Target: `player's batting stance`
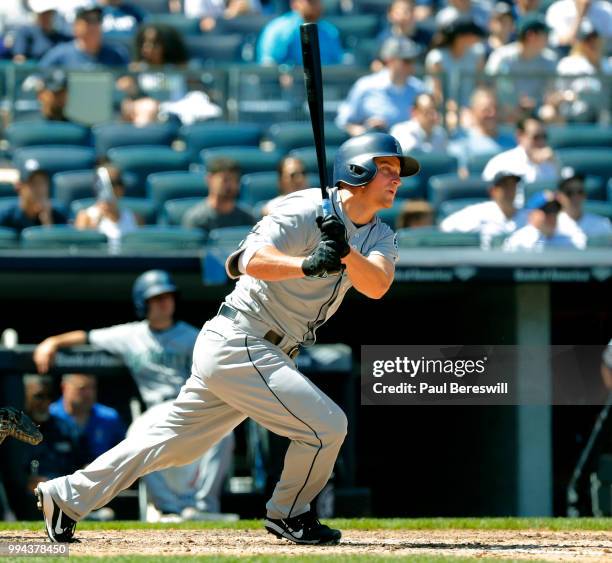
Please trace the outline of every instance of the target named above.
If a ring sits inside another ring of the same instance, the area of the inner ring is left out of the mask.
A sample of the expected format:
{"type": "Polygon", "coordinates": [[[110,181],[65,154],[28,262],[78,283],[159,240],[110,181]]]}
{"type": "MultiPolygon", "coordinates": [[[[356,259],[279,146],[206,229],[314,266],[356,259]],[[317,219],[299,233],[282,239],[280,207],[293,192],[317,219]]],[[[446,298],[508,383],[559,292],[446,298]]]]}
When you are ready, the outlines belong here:
{"type": "Polygon", "coordinates": [[[75,474],[40,483],[36,491],[51,541],[68,541],[73,537],[76,522],[93,510],[105,505],[120,491],[148,472],[193,461],[248,416],[274,433],[291,439],[280,480],[267,504],[266,529],[274,535],[302,544],[333,544],[339,542],[342,533],[319,523],[309,504],[328,481],[347,430],[347,419],[339,407],[297,370],[294,360],[300,347],[315,343],[315,330],[334,314],[350,286],[374,300],[385,295],[393,280],[397,251],[392,230],[375,216],[378,210],[391,207],[403,177],[413,175],[420,169],[416,160],[403,155],[399,143],[390,134],[372,133],[348,140],[339,148],[334,165],[333,187],[328,191],[333,213],[321,218],[321,189],[308,189],[288,195],[256,225],[241,246],[228,259],[225,266],[231,278],[241,278],[221,306],[217,315],[204,325],[194,348],[192,372],[167,417],[143,435],[126,439],[75,474]]]}

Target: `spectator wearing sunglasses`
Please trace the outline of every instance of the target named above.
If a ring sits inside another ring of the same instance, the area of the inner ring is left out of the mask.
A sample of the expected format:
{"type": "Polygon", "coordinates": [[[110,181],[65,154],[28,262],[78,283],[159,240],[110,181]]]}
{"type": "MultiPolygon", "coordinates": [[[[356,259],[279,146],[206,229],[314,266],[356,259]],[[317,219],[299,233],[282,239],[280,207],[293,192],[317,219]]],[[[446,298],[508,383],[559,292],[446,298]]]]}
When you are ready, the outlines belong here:
{"type": "MultiPolygon", "coordinates": [[[[559,168],[553,149],[548,145],[546,132],[541,120],[534,117],[529,117],[519,121],[517,125],[517,147],[503,152],[490,159],[486,165],[482,175],[484,181],[491,181],[499,171],[509,170],[521,177],[525,183],[546,180],[556,181],[559,176],[559,168]]],[[[518,207],[522,207],[524,200],[523,191],[519,190],[516,203],[518,207]]]]}
{"type": "Polygon", "coordinates": [[[608,218],[583,211],[586,198],[585,177],[570,167],[561,169],[561,179],[558,186],[558,198],[562,206],[562,210],[559,214],[558,221],[558,229],[560,233],[569,234],[577,230],[583,233],[587,238],[612,236],[612,225],[608,218]]]}
{"type": "Polygon", "coordinates": [[[277,203],[280,199],[286,195],[307,188],[307,177],[304,163],[298,158],[287,156],[280,161],[277,168],[278,176],[278,181],[279,195],[266,203],[262,210],[262,215],[267,215],[271,207],[277,203]]]}

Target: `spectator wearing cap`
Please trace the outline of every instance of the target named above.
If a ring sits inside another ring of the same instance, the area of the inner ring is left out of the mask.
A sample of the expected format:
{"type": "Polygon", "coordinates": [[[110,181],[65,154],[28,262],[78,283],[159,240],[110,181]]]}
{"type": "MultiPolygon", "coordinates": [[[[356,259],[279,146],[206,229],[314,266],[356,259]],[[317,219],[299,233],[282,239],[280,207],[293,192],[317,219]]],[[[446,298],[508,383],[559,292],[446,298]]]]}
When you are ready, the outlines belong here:
{"type": "Polygon", "coordinates": [[[601,110],[608,107],[608,102],[605,89],[600,79],[594,76],[598,74],[612,75],[612,65],[609,59],[603,56],[604,43],[597,30],[588,20],[584,20],[579,29],[568,56],[561,59],[557,66],[557,74],[564,77],[556,82],[559,95],[555,109],[563,119],[570,121],[597,122],[601,110]]]}
{"type": "Polygon", "coordinates": [[[8,227],[20,232],[27,227],[44,225],[63,224],[67,223],[67,218],[63,213],[53,206],[49,198],[50,179],[48,173],[41,169],[38,162],[32,159],[26,161],[23,169],[20,174],[20,179],[16,185],[18,201],[14,204],[5,208],[0,211],[0,226],[8,227]]]}
{"type": "Polygon", "coordinates": [[[394,0],[389,6],[387,13],[387,23],[377,37],[378,42],[382,45],[386,40],[392,37],[409,39],[417,44],[423,52],[428,48],[432,38],[432,33],[419,24],[416,20],[415,15],[415,0],[394,0]]]}
{"type": "Polygon", "coordinates": [[[77,10],[73,26],[74,40],[70,42],[58,45],[50,50],[40,61],[40,66],[45,67],[86,68],[99,65],[108,66],[122,66],[127,65],[128,59],[125,54],[114,47],[103,43],[102,26],[102,8],[97,7],[82,7],[77,10]]]}
{"type": "Polygon", "coordinates": [[[558,229],[560,233],[569,234],[577,230],[581,232],[588,238],[606,236],[612,236],[612,225],[608,218],[583,211],[586,198],[585,179],[584,175],[578,173],[571,168],[567,167],[561,170],[561,177],[558,187],[558,198],[562,208],[558,218],[558,229]]]}
{"type": "Polygon", "coordinates": [[[411,200],[404,203],[396,220],[395,226],[397,230],[405,228],[411,228],[430,227],[434,225],[434,209],[426,200],[411,200]]]}
{"type": "Polygon", "coordinates": [[[489,191],[490,201],[470,205],[450,215],[441,222],[440,229],[445,232],[476,232],[481,234],[481,246],[486,249],[490,247],[492,238],[501,235],[507,235],[526,224],[527,214],[522,210],[518,210],[515,206],[517,187],[521,177],[510,171],[504,170],[495,174],[490,183],[489,191]]]}
{"type": "Polygon", "coordinates": [[[448,0],[447,5],[438,12],[435,18],[435,24],[438,29],[444,28],[459,18],[473,21],[478,26],[482,29],[487,29],[490,17],[490,11],[487,3],[481,2],[474,2],[470,0],[448,0]]]}
{"type": "Polygon", "coordinates": [[[225,227],[254,225],[256,221],[251,211],[244,208],[236,202],[239,194],[241,172],[238,163],[231,159],[219,158],[214,160],[207,165],[207,174],[208,196],[200,203],[189,210],[183,218],[182,225],[187,228],[199,228],[208,232],[213,229],[225,227]]]}
{"type": "Polygon", "coordinates": [[[607,0],[557,0],[550,5],[546,12],[546,23],[551,29],[550,44],[556,47],[568,47],[573,45],[582,23],[587,21],[607,44],[612,38],[612,4],[607,0]]]}
{"type": "Polygon", "coordinates": [[[548,248],[573,249],[584,249],[586,245],[586,237],[582,233],[575,231],[570,234],[562,234],[557,230],[558,218],[562,206],[555,192],[544,191],[534,194],[527,203],[526,208],[529,212],[528,224],[514,232],[505,242],[503,248],[507,251],[542,251],[548,248]]]}
{"type": "Polygon", "coordinates": [[[529,117],[518,122],[517,127],[517,137],[518,145],[514,148],[499,154],[490,159],[486,165],[482,175],[484,180],[489,181],[501,170],[511,170],[522,177],[525,183],[529,183],[542,180],[557,180],[559,176],[558,163],[554,152],[547,142],[547,135],[542,121],[534,117],[529,117]]]}
{"type": "Polygon", "coordinates": [[[507,2],[499,1],[494,4],[488,26],[488,35],[485,46],[486,50],[486,58],[496,49],[508,44],[515,39],[515,22],[511,6],[507,2]]]}
{"type": "Polygon", "coordinates": [[[324,10],[322,0],[290,0],[290,11],[272,20],[264,27],[257,44],[257,59],[260,64],[270,65],[277,64],[302,65],[302,60],[300,36],[300,25],[305,22],[318,24],[318,31],[321,61],[324,66],[343,63],[344,53],[341,45],[339,31],[334,25],[327,21],[321,19],[324,10]]]}
{"type": "Polygon", "coordinates": [[[371,130],[387,131],[391,127],[405,120],[407,109],[413,106],[416,96],[426,91],[424,83],[413,75],[415,68],[414,63],[420,52],[419,46],[407,39],[390,38],[386,40],[381,49],[380,55],[385,65],[380,71],[361,77],[351,88],[346,99],[340,105],[335,123],[340,127],[346,129],[349,134],[355,136],[371,130]]]}
{"type": "Polygon", "coordinates": [[[42,77],[38,87],[37,98],[40,104],[40,112],[43,119],[49,121],[70,121],[65,114],[65,110],[68,100],[68,79],[66,73],[60,69],[55,69],[42,77]]]}
{"type": "Polygon", "coordinates": [[[483,29],[476,25],[472,20],[461,17],[453,20],[442,28],[436,35],[432,43],[434,48],[428,53],[425,62],[426,71],[432,75],[428,80],[438,103],[445,102],[447,111],[451,120],[446,122],[450,127],[454,127],[458,119],[458,112],[460,108],[468,106],[470,97],[475,87],[475,75],[484,69],[484,47],[481,41],[485,34],[483,29]],[[443,76],[438,76],[441,72],[443,76]]]}
{"type": "Polygon", "coordinates": [[[465,114],[465,125],[455,135],[448,147],[448,152],[457,157],[459,164],[459,171],[462,176],[468,176],[468,164],[470,160],[478,156],[495,154],[516,147],[515,136],[499,131],[499,117],[497,97],[494,91],[485,87],[477,87],[471,97],[469,110],[465,114]]]}
{"type": "Polygon", "coordinates": [[[518,41],[497,48],[490,54],[485,67],[486,73],[497,78],[497,91],[503,104],[512,107],[518,106],[524,110],[532,111],[540,106],[550,85],[550,75],[554,74],[556,68],[557,58],[556,54],[547,46],[549,29],[542,17],[538,15],[528,15],[520,21],[518,29],[518,41]]]}
{"type": "Polygon", "coordinates": [[[13,61],[19,63],[29,60],[39,60],[45,53],[58,44],[65,42],[70,41],[71,37],[55,29],[54,20],[56,12],[55,5],[57,4],[56,0],[30,0],[28,4],[30,8],[35,14],[35,23],[32,25],[26,25],[17,29],[12,49],[13,57],[13,61]]]}
{"type": "Polygon", "coordinates": [[[138,27],[147,18],[147,12],[139,6],[130,2],[123,0],[97,0],[97,4],[102,8],[102,30],[104,34],[133,35],[138,27]]]}
{"type": "Polygon", "coordinates": [[[446,131],[440,124],[440,116],[433,96],[428,93],[422,93],[417,96],[411,111],[411,119],[394,125],[389,132],[398,140],[405,153],[416,151],[428,153],[446,153],[448,138],[446,131]]]}

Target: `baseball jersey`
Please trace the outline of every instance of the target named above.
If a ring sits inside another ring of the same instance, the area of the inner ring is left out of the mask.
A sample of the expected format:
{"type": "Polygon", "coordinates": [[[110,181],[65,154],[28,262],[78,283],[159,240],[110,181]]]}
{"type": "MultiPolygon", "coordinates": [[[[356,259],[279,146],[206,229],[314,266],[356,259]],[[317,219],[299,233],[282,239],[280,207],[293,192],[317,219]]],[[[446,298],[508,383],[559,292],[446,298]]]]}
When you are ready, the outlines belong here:
{"type": "Polygon", "coordinates": [[[497,203],[493,201],[488,201],[481,203],[470,205],[450,215],[441,222],[440,229],[446,232],[479,232],[481,236],[481,243],[484,249],[489,247],[492,237],[503,234],[509,234],[526,224],[527,214],[524,210],[516,211],[511,218],[506,217],[497,203]]]}
{"type": "Polygon", "coordinates": [[[88,337],[91,344],[109,352],[120,356],[132,374],[144,402],[149,407],[177,396],[181,387],[191,374],[192,354],[199,330],[181,320],[165,331],[152,331],[147,321],[139,321],[90,331],[88,337]]]}
{"type": "MultiPolygon", "coordinates": [[[[288,195],[277,203],[268,215],[257,224],[240,246],[226,261],[226,270],[231,278],[240,278],[233,292],[226,297],[226,303],[246,315],[263,322],[276,332],[287,335],[296,342],[308,346],[314,344],[316,329],[335,313],[348,290],[352,285],[346,272],[322,278],[310,277],[271,282],[260,280],[247,275],[240,276],[236,265],[240,254],[248,248],[250,252],[269,245],[290,256],[306,256],[312,253],[321,240],[321,233],[316,223],[316,217],[322,214],[320,188],[300,190],[288,195]]],[[[333,188],[329,191],[334,213],[342,220],[346,228],[349,244],[366,257],[377,254],[394,263],[398,257],[395,233],[377,217],[365,225],[357,226],[345,215],[337,188],[333,188]]]]}

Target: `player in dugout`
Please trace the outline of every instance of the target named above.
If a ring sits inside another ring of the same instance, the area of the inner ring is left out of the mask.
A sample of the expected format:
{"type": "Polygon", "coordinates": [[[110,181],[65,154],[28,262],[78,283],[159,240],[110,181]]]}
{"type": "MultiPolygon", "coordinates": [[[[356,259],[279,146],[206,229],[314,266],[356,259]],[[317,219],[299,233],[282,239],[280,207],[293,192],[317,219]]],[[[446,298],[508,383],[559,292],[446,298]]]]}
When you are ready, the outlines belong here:
{"type": "Polygon", "coordinates": [[[342,532],[320,523],[310,504],[327,483],[347,431],[347,419],[341,408],[301,373],[294,361],[301,347],[315,344],[315,331],[335,313],[350,287],[375,300],[383,297],[393,282],[398,251],[394,232],[376,216],[377,211],[392,207],[402,178],[418,173],[419,162],[404,154],[399,141],[386,133],[370,133],[347,140],[338,150],[334,164],[333,187],[327,189],[333,212],[322,217],[322,194],[319,188],[301,190],[285,197],[255,227],[225,263],[229,277],[238,280],[234,290],[225,298],[216,316],[205,324],[194,347],[192,373],[166,416],[144,434],[128,438],[80,471],[38,485],[36,493],[49,538],[56,543],[72,541],[77,523],[92,510],[103,505],[145,473],[174,465],[187,464],[203,452],[248,417],[273,432],[290,439],[282,474],[266,507],[265,529],[272,534],[298,544],[331,545],[339,543],[342,532]]]}

